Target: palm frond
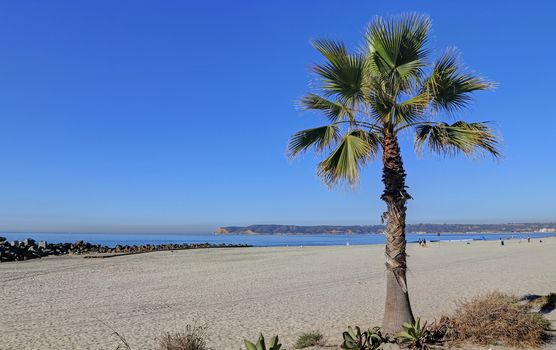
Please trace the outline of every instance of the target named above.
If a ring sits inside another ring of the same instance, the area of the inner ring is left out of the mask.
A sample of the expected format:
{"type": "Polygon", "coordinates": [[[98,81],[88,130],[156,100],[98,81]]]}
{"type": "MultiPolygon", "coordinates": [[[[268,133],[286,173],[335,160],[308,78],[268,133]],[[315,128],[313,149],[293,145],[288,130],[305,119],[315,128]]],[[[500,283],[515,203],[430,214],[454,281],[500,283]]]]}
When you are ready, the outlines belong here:
{"type": "Polygon", "coordinates": [[[391,92],[383,83],[379,79],[372,81],[371,85],[372,87],[367,98],[368,110],[368,115],[374,119],[377,122],[383,125],[387,125],[391,122],[391,118],[395,110],[396,98],[391,92]]]}
{"type": "Polygon", "coordinates": [[[354,106],[364,100],[369,88],[368,84],[370,76],[368,73],[368,61],[365,55],[359,53],[353,54],[348,54],[343,44],[337,43],[330,41],[319,40],[313,42],[313,46],[326,58],[325,64],[317,64],[313,67],[313,71],[320,77],[322,85],[321,88],[326,96],[333,96],[339,101],[347,105],[354,106]]]}
{"type": "Polygon", "coordinates": [[[430,51],[426,46],[431,23],[427,16],[416,14],[408,14],[386,20],[378,16],[369,26],[365,36],[369,48],[370,60],[373,70],[380,76],[391,84],[395,89],[406,90],[410,87],[412,82],[419,79],[423,74],[423,70],[427,64],[427,58],[430,51]]]}
{"type": "Polygon", "coordinates": [[[460,110],[466,107],[471,100],[470,93],[479,90],[486,90],[494,87],[494,84],[489,82],[478,76],[466,72],[462,67],[457,53],[453,48],[445,52],[438,60],[435,64],[430,77],[426,79],[422,89],[431,95],[432,106],[435,111],[444,110],[448,112],[452,112],[460,110]]]}
{"type": "Polygon", "coordinates": [[[400,103],[397,103],[395,107],[395,116],[394,125],[405,125],[416,122],[424,118],[424,114],[428,107],[430,103],[430,98],[429,94],[425,92],[421,92],[421,93],[410,98],[400,103]]]}
{"type": "Polygon", "coordinates": [[[487,153],[498,159],[501,155],[498,149],[499,142],[492,129],[485,123],[481,122],[471,123],[467,123],[463,121],[459,121],[450,125],[444,122],[436,123],[430,123],[418,125],[415,129],[415,146],[417,150],[421,150],[426,142],[431,151],[447,155],[454,155],[458,153],[462,153],[469,157],[482,153],[487,153]]]}
{"type": "Polygon", "coordinates": [[[380,150],[380,136],[368,131],[358,129],[352,131],[343,137],[343,138],[338,144],[335,150],[325,159],[319,163],[317,173],[324,181],[327,185],[332,186],[341,181],[346,181],[351,185],[355,185],[359,179],[360,168],[368,161],[372,159],[380,150]]]}
{"type": "Polygon", "coordinates": [[[339,102],[333,101],[312,93],[309,93],[299,101],[301,107],[306,110],[317,110],[322,111],[331,122],[334,122],[347,119],[353,121],[355,112],[347,106],[339,102]]]}
{"type": "Polygon", "coordinates": [[[328,61],[333,62],[337,64],[343,64],[349,55],[346,47],[343,42],[330,40],[318,39],[311,42],[312,46],[324,56],[328,61]]]}
{"type": "Polygon", "coordinates": [[[381,149],[382,145],[382,139],[383,141],[382,133],[377,131],[360,129],[355,129],[350,132],[350,135],[357,137],[365,141],[369,146],[369,156],[371,159],[375,157],[381,149]]]}
{"type": "Polygon", "coordinates": [[[288,145],[288,153],[291,159],[292,158],[312,147],[319,153],[341,138],[340,129],[335,125],[328,125],[315,128],[308,129],[300,131],[291,136],[288,145]]]}

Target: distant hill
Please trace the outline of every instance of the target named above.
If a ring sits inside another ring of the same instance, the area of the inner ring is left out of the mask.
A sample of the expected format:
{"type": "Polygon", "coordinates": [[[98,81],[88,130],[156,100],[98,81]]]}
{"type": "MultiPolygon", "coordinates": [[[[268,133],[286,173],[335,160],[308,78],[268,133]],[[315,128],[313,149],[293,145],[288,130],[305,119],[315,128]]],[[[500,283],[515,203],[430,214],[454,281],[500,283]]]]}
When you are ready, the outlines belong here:
{"type": "MultiPolygon", "coordinates": [[[[251,225],[246,227],[236,226],[220,227],[214,232],[218,234],[380,234],[384,232],[385,225],[364,225],[342,226],[327,225],[309,226],[285,225],[251,225]]],[[[515,232],[556,232],[556,223],[509,223],[507,224],[417,224],[407,225],[406,232],[413,233],[492,233],[515,232]]]]}

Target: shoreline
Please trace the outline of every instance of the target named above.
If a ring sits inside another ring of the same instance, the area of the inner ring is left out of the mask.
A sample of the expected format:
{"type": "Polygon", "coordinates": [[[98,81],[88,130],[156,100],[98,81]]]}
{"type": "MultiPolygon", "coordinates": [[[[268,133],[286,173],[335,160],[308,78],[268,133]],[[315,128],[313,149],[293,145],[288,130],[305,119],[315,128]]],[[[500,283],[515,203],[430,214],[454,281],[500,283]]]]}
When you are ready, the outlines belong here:
{"type": "MultiPolygon", "coordinates": [[[[332,235],[248,235],[246,239],[242,239],[243,235],[235,235],[227,239],[217,238],[204,235],[187,235],[172,239],[168,236],[163,236],[159,239],[152,238],[142,241],[135,236],[131,236],[131,240],[122,239],[121,235],[114,235],[104,240],[83,240],[83,236],[64,235],[65,239],[45,234],[45,236],[36,235],[35,239],[28,237],[20,241],[11,237],[0,237],[0,263],[19,261],[41,258],[53,255],[80,255],[87,258],[104,258],[158,251],[176,251],[180,250],[217,248],[270,247],[340,246],[379,245],[384,245],[384,236],[375,234],[332,235]],[[78,239],[69,244],[69,239],[78,239]]],[[[497,241],[540,241],[552,237],[556,237],[556,234],[546,233],[506,234],[489,235],[477,234],[438,234],[433,235],[425,234],[408,234],[406,238],[408,246],[415,244],[443,242],[464,242],[497,241]]],[[[26,234],[16,238],[26,237],[26,234]]]]}

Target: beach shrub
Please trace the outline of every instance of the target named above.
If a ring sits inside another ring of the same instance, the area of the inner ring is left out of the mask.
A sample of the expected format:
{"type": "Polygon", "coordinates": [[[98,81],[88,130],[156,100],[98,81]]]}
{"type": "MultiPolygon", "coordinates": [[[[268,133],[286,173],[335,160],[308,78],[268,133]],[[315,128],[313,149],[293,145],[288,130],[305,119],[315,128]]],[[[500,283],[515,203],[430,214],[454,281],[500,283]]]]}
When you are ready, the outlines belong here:
{"type": "Polygon", "coordinates": [[[376,327],[363,332],[361,331],[360,327],[356,326],[353,328],[349,326],[347,331],[343,332],[343,342],[341,346],[342,349],[351,350],[371,350],[378,349],[383,343],[390,342],[387,336],[383,335],[379,327],[376,327]]]}
{"type": "Polygon", "coordinates": [[[158,346],[158,350],[210,350],[206,344],[206,335],[204,327],[187,325],[184,331],[175,333],[167,333],[158,339],[159,342],[158,346]]]}
{"type": "Polygon", "coordinates": [[[247,340],[244,340],[245,345],[247,350],[278,350],[281,348],[281,344],[279,343],[278,336],[274,336],[270,341],[269,346],[267,349],[264,337],[261,333],[256,344],[253,343],[247,340]]]}
{"type": "Polygon", "coordinates": [[[546,335],[545,331],[547,323],[543,315],[531,312],[531,305],[521,302],[517,297],[497,292],[493,292],[482,296],[476,297],[459,305],[452,318],[453,326],[453,340],[483,345],[498,345],[516,347],[537,347],[541,345],[546,335]]]}
{"type": "Polygon", "coordinates": [[[431,336],[431,332],[427,327],[427,321],[422,326],[419,318],[413,323],[404,323],[403,325],[404,331],[399,333],[397,337],[397,340],[411,349],[417,349],[424,350],[429,349],[430,345],[434,342],[431,336]]]}
{"type": "Polygon", "coordinates": [[[324,337],[320,332],[316,331],[312,331],[310,332],[302,333],[298,338],[296,342],[295,347],[297,349],[301,349],[312,346],[320,346],[324,344],[324,337]]]}

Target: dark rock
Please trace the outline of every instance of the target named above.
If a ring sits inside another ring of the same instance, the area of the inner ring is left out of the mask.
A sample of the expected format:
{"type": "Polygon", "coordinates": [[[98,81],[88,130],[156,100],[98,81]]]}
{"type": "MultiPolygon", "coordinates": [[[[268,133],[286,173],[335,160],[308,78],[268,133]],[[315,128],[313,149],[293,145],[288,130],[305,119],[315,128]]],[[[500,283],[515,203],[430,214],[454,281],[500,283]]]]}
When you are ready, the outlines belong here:
{"type": "Polygon", "coordinates": [[[23,240],[22,244],[25,246],[31,246],[35,245],[35,240],[31,238],[26,238],[28,239],[23,240]]]}
{"type": "Polygon", "coordinates": [[[162,244],[158,245],[148,244],[140,246],[134,245],[117,245],[113,248],[107,246],[97,245],[82,241],[78,241],[74,243],[48,243],[41,240],[37,246],[34,239],[29,238],[22,242],[16,241],[9,242],[0,240],[0,262],[21,261],[38,258],[51,255],[61,255],[74,254],[78,255],[92,253],[136,253],[188,249],[211,248],[234,247],[247,247],[250,245],[216,244],[208,244],[210,243],[196,244],[179,243],[173,244],[162,244]]]}

